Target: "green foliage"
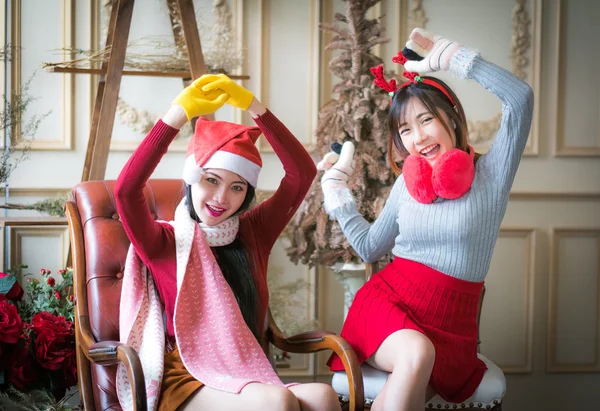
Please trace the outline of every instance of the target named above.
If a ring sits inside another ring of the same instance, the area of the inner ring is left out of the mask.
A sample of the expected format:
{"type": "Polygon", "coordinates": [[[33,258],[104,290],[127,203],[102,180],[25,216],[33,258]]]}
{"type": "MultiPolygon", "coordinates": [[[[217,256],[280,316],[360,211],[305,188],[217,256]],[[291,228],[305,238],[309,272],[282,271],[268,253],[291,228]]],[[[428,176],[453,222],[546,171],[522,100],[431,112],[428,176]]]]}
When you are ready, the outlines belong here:
{"type": "MultiPolygon", "coordinates": [[[[25,294],[28,297],[18,303],[18,309],[23,321],[29,323],[35,313],[44,311],[59,316],[64,316],[67,321],[74,321],[74,300],[72,296],[73,278],[73,272],[72,268],[69,268],[56,271],[58,276],[63,281],[58,281],[57,276],[53,276],[50,270],[40,269],[41,281],[34,277],[29,273],[22,276],[25,280],[25,294]]],[[[28,268],[24,265],[22,265],[7,271],[20,277],[23,269],[28,268]]]]}

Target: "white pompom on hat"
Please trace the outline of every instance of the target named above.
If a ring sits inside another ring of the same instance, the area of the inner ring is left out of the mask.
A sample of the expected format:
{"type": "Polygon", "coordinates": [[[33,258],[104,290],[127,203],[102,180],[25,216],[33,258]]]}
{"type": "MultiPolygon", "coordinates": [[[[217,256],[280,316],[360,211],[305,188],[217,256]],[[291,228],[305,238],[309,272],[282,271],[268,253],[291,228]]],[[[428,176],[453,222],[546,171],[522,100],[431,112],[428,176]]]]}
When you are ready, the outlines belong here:
{"type": "Polygon", "coordinates": [[[262,165],[260,154],[255,145],[256,141],[262,132],[258,127],[248,126],[222,121],[210,121],[200,117],[197,122],[194,134],[189,144],[182,177],[186,184],[193,184],[200,181],[204,169],[213,168],[225,169],[239,175],[255,188],[257,187],[258,178],[262,165]]]}

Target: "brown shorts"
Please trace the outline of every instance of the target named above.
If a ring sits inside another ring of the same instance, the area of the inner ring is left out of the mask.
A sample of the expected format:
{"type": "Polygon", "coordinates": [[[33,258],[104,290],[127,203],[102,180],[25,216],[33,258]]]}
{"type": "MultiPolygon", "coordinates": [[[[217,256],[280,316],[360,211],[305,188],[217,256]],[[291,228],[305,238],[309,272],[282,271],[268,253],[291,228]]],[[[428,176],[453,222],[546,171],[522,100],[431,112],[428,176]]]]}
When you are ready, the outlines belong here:
{"type": "Polygon", "coordinates": [[[158,411],[175,411],[179,407],[199,389],[203,386],[203,383],[195,379],[187,370],[184,366],[176,346],[170,351],[166,351],[164,358],[164,371],[159,402],[158,405],[158,411]]]}

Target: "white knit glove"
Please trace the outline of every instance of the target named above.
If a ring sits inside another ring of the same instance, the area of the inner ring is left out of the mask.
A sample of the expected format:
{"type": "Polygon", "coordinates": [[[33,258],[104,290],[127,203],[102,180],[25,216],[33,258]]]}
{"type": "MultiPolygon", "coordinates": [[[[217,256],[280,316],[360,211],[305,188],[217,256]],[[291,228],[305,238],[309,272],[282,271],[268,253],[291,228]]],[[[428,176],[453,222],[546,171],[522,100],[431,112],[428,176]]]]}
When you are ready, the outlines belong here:
{"type": "Polygon", "coordinates": [[[321,184],[323,192],[324,204],[325,211],[329,214],[337,208],[353,202],[352,195],[347,183],[354,171],[352,164],[354,152],[354,146],[352,142],[347,141],[342,146],[341,152],[339,155],[333,151],[326,154],[322,160],[317,165],[317,170],[326,170],[321,179],[321,184]]]}
{"type": "Polygon", "coordinates": [[[442,70],[449,71],[454,75],[460,78],[468,78],[471,66],[474,59],[479,53],[475,50],[465,48],[460,44],[438,35],[435,35],[419,28],[415,28],[411,33],[410,37],[405,46],[424,58],[420,61],[410,60],[403,65],[408,72],[429,73],[442,70]]]}

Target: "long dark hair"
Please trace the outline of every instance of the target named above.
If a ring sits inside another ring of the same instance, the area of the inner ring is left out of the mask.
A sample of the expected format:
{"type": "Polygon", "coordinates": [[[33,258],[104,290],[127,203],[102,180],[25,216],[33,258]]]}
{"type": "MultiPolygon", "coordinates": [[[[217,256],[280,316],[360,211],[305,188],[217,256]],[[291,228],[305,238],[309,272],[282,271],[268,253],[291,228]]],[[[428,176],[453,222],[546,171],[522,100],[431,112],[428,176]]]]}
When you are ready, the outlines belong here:
{"type": "Polygon", "coordinates": [[[399,127],[400,121],[404,118],[409,100],[413,97],[419,100],[427,109],[443,126],[450,135],[450,125],[445,122],[440,113],[444,112],[448,117],[456,126],[455,132],[456,138],[456,148],[468,152],[468,133],[466,117],[462,106],[455,93],[450,89],[448,85],[438,78],[423,76],[422,78],[434,81],[442,86],[457,104],[453,106],[449,99],[440,90],[433,86],[422,82],[412,83],[396,92],[393,98],[389,114],[389,126],[390,136],[388,142],[388,163],[396,175],[401,174],[401,169],[395,161],[394,156],[394,151],[400,155],[403,159],[409,154],[402,141],[399,131],[399,127]]]}
{"type": "MultiPolygon", "coordinates": [[[[225,246],[215,247],[211,248],[220,267],[222,272],[236,299],[246,324],[256,338],[260,343],[262,335],[257,320],[258,294],[251,268],[251,263],[244,245],[239,236],[230,244],[225,246]]],[[[234,215],[238,215],[247,210],[252,204],[255,198],[255,188],[248,184],[245,198],[242,204],[234,215]]],[[[192,219],[198,222],[201,222],[194,209],[192,201],[191,186],[185,183],[185,193],[188,210],[192,219]]]]}

